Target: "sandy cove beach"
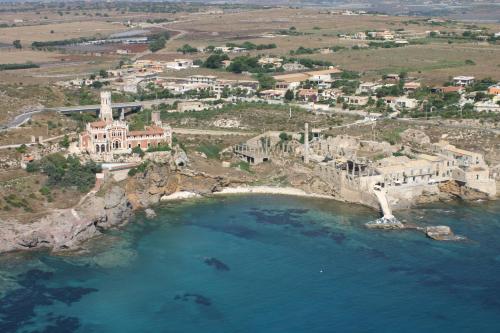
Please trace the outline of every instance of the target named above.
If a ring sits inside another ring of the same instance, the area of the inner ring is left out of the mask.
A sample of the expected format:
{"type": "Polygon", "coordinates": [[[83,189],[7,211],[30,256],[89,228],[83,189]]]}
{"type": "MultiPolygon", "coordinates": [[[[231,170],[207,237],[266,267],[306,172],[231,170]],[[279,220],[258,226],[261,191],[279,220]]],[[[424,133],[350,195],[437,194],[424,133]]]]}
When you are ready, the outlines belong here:
{"type": "MultiPolygon", "coordinates": [[[[295,196],[312,197],[326,199],[335,199],[331,196],[309,193],[308,193],[300,189],[289,187],[260,186],[240,186],[238,187],[231,187],[225,188],[219,192],[213,192],[214,195],[226,195],[249,194],[263,194],[286,195],[295,196]]],[[[198,197],[201,197],[197,193],[185,191],[180,191],[167,196],[162,197],[160,201],[165,201],[180,200],[198,197]]]]}

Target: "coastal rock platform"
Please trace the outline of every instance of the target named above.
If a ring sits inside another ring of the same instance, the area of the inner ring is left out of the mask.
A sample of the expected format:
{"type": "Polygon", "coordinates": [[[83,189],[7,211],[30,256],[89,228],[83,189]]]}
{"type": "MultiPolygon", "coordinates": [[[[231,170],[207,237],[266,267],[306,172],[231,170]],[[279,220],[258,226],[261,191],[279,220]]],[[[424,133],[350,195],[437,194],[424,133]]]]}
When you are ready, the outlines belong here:
{"type": "Polygon", "coordinates": [[[455,235],[452,231],[450,227],[446,226],[430,226],[425,228],[425,234],[430,238],[435,240],[446,241],[458,241],[463,240],[466,238],[464,237],[459,235],[455,235]]]}

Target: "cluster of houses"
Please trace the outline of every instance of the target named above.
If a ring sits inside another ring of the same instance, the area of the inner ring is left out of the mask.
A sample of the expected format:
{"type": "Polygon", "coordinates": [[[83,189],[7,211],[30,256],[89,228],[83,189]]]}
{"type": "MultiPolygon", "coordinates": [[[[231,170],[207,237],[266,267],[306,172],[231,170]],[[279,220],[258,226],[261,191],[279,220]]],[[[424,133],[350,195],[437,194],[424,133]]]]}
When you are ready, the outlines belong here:
{"type": "MultiPolygon", "coordinates": [[[[400,96],[389,96],[377,97],[377,90],[400,84],[400,78],[398,74],[388,74],[381,80],[360,83],[356,90],[347,94],[339,87],[335,87],[334,82],[341,79],[342,70],[335,67],[318,70],[305,70],[303,65],[296,63],[285,63],[283,58],[267,56],[258,60],[260,65],[291,72],[274,75],[275,85],[270,89],[260,89],[258,81],[254,80],[224,80],[212,75],[193,75],[181,78],[164,76],[165,70],[178,70],[196,67],[191,59],[175,59],[174,61],[138,60],[132,64],[115,70],[108,70],[105,77],[90,78],[61,82],[62,85],[80,87],[84,85],[90,86],[96,81],[107,85],[109,90],[128,93],[137,93],[141,90],[147,90],[152,83],[156,88],[167,89],[172,95],[179,96],[190,93],[199,93],[203,91],[205,95],[219,99],[223,97],[241,97],[248,98],[256,96],[268,101],[280,101],[293,99],[300,102],[334,105],[341,103],[342,106],[351,109],[363,108],[376,102],[394,110],[409,110],[416,109],[422,105],[421,101],[410,97],[412,93],[421,88],[421,83],[415,79],[408,79],[402,84],[404,95],[400,96]],[[237,96],[231,93],[238,90],[237,96]]],[[[475,84],[475,78],[471,76],[457,76],[452,79],[452,86],[434,87],[430,91],[437,93],[460,93],[459,107],[469,104],[474,105],[474,110],[480,112],[500,112],[500,84],[492,85],[485,94],[485,98],[475,99],[475,94],[466,93],[467,87],[475,84]]]]}
{"type": "Polygon", "coordinates": [[[176,71],[186,69],[199,67],[193,64],[193,60],[189,59],[174,59],[173,61],[145,60],[136,60],[132,65],[124,65],[121,69],[108,70],[105,77],[101,77],[97,75],[93,78],[73,79],[75,80],[57,82],[59,86],[74,87],[91,86],[97,81],[110,86],[110,90],[120,91],[130,93],[137,93],[139,87],[150,82],[157,80],[160,74],[167,70],[172,70],[176,71]]]}
{"type": "MultiPolygon", "coordinates": [[[[416,79],[406,80],[402,85],[404,96],[391,96],[377,97],[377,91],[382,88],[389,87],[399,84],[400,78],[399,74],[391,74],[385,75],[383,80],[364,82],[360,83],[354,94],[346,94],[339,88],[332,88],[334,82],[338,79],[342,71],[337,68],[330,68],[325,70],[312,71],[275,75],[276,84],[274,88],[260,91],[259,95],[263,98],[269,100],[284,100],[288,90],[293,92],[293,98],[300,102],[308,102],[328,104],[338,104],[340,100],[342,105],[351,108],[361,108],[366,106],[371,102],[382,101],[385,106],[395,110],[408,110],[415,109],[421,106],[422,102],[409,96],[422,87],[420,82],[416,79]]],[[[463,107],[467,103],[474,105],[474,110],[480,112],[484,111],[493,112],[500,112],[500,84],[492,85],[486,93],[486,100],[474,101],[475,94],[466,94],[466,87],[475,83],[475,78],[471,76],[458,76],[453,78],[451,86],[433,87],[430,92],[437,93],[456,93],[460,94],[459,106],[463,107]]]]}
{"type": "MultiPolygon", "coordinates": [[[[395,44],[401,46],[409,45],[409,39],[423,38],[430,35],[430,31],[423,32],[415,31],[408,31],[404,30],[400,31],[380,30],[382,31],[362,31],[349,34],[349,33],[339,35],[340,39],[365,41],[368,40],[376,41],[393,42],[395,44]]],[[[364,45],[361,44],[357,46],[364,45]]]]}
{"type": "Polygon", "coordinates": [[[500,83],[495,84],[490,86],[485,93],[486,97],[484,99],[476,101],[475,98],[475,94],[465,94],[467,87],[475,83],[475,77],[471,76],[458,76],[453,78],[453,82],[454,86],[446,87],[441,87],[441,92],[455,92],[461,94],[460,106],[464,106],[466,104],[473,104],[475,111],[480,112],[500,112],[500,83]]]}
{"type": "Polygon", "coordinates": [[[259,86],[258,81],[250,80],[224,80],[212,75],[192,75],[185,78],[164,77],[156,79],[155,85],[164,89],[168,89],[173,94],[179,96],[187,93],[190,91],[200,92],[201,91],[206,91],[215,98],[220,99],[226,91],[238,90],[241,96],[249,97],[255,95],[259,86]]]}
{"type": "MultiPolygon", "coordinates": [[[[283,100],[288,91],[292,91],[295,99],[302,102],[325,103],[329,104],[336,103],[340,97],[341,101],[351,107],[362,107],[368,104],[371,98],[374,98],[378,89],[387,86],[395,85],[399,79],[399,75],[388,75],[385,81],[371,82],[362,82],[353,95],[349,95],[342,92],[341,88],[332,88],[332,85],[342,72],[340,69],[333,67],[328,69],[287,74],[275,75],[274,78],[276,81],[275,88],[261,91],[258,93],[262,98],[270,100],[283,100]]],[[[386,105],[397,109],[401,108],[412,109],[417,107],[419,102],[415,99],[410,98],[406,96],[394,97],[382,97],[386,105]]],[[[404,91],[408,94],[420,88],[420,82],[411,81],[404,84],[404,91]]]]}

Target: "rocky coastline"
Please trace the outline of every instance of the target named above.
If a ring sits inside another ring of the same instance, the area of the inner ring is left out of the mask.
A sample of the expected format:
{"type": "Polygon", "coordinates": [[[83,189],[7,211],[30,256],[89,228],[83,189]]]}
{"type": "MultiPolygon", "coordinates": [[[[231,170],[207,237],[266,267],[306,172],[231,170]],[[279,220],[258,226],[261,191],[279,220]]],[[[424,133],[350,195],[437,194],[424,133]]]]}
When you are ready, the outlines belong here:
{"type": "MultiPolygon", "coordinates": [[[[120,182],[112,181],[107,182],[97,191],[90,192],[73,208],[56,210],[32,223],[22,223],[16,220],[2,221],[3,227],[0,236],[0,253],[16,251],[45,249],[56,253],[80,250],[85,241],[100,235],[107,229],[119,227],[126,224],[137,210],[146,210],[148,219],[154,217],[155,213],[150,207],[162,201],[184,199],[215,194],[243,194],[248,193],[293,195],[344,200],[317,186],[311,188],[311,179],[293,183],[289,187],[263,186],[250,187],[246,178],[216,176],[203,172],[195,171],[186,167],[178,167],[174,159],[168,163],[151,163],[145,172],[139,173],[120,182]]],[[[465,198],[483,198],[474,193],[468,193],[453,184],[447,184],[444,189],[450,189],[445,195],[425,197],[417,203],[434,201],[456,197],[465,198]]],[[[453,239],[451,231],[446,236],[440,228],[428,231],[422,230],[431,238],[440,240],[453,239]]],[[[393,225],[380,224],[368,227],[387,229],[394,229],[393,225]]],[[[407,229],[407,225],[402,228],[398,225],[397,229],[407,229]]]]}
{"type": "Polygon", "coordinates": [[[0,235],[0,253],[16,251],[45,249],[55,252],[74,251],[79,249],[84,242],[101,234],[107,229],[119,227],[126,224],[137,210],[147,210],[148,217],[154,217],[154,212],[150,207],[160,202],[161,198],[176,194],[180,192],[195,193],[199,196],[211,194],[231,185],[240,185],[242,180],[234,179],[227,179],[183,168],[178,168],[169,164],[156,164],[152,163],[144,173],[140,173],[121,182],[110,181],[104,184],[99,191],[90,191],[75,207],[56,210],[45,216],[31,223],[25,223],[15,220],[2,221],[2,231],[0,235]]]}

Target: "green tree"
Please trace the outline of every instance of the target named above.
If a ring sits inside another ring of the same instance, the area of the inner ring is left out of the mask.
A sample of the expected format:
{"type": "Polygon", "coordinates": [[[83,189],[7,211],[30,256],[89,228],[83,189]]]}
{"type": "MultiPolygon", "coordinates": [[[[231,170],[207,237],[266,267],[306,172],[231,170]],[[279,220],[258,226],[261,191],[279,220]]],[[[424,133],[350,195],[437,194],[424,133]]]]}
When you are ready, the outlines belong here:
{"type": "Polygon", "coordinates": [[[188,44],[184,44],[183,46],[177,49],[178,52],[182,52],[183,54],[190,53],[196,53],[198,51],[197,48],[195,48],[188,44]]]}
{"type": "Polygon", "coordinates": [[[288,141],[292,139],[292,136],[287,134],[286,132],[281,132],[279,135],[280,140],[283,142],[288,141]]]}
{"type": "Polygon", "coordinates": [[[99,81],[95,81],[92,83],[92,87],[96,89],[101,89],[103,85],[103,83],[99,81]]]}
{"type": "Polygon", "coordinates": [[[64,148],[69,148],[70,144],[70,141],[68,135],[64,135],[63,139],[59,142],[59,145],[64,148]]]}
{"type": "Polygon", "coordinates": [[[132,153],[139,155],[141,157],[143,157],[145,154],[143,150],[142,150],[140,146],[136,146],[132,149],[132,153]]]}
{"type": "Polygon", "coordinates": [[[160,37],[160,38],[153,40],[149,43],[149,50],[154,53],[164,48],[166,44],[166,40],[164,37],[160,37]]]}
{"type": "Polygon", "coordinates": [[[292,101],[294,98],[294,94],[292,90],[288,89],[285,94],[284,97],[286,101],[292,101]]]}
{"type": "Polygon", "coordinates": [[[214,68],[212,69],[220,68],[222,65],[222,61],[229,60],[229,58],[227,54],[218,54],[216,53],[211,55],[205,60],[204,67],[209,68],[214,68]]]}
{"type": "Polygon", "coordinates": [[[26,153],[27,152],[27,148],[26,144],[22,144],[22,145],[16,148],[16,151],[22,154],[26,153]]]}
{"type": "Polygon", "coordinates": [[[14,40],[12,44],[13,44],[13,46],[17,49],[22,49],[22,45],[20,40],[14,40]]]}
{"type": "Polygon", "coordinates": [[[264,89],[270,89],[274,88],[276,81],[272,76],[265,74],[259,74],[257,75],[256,76],[257,81],[258,79],[260,89],[266,90],[264,89]]]}

